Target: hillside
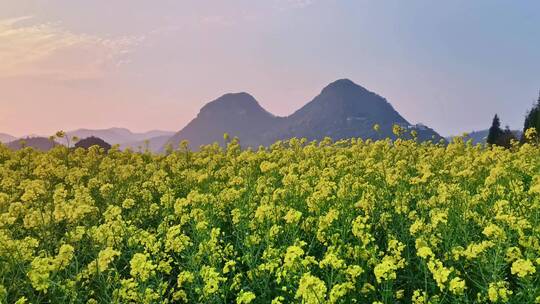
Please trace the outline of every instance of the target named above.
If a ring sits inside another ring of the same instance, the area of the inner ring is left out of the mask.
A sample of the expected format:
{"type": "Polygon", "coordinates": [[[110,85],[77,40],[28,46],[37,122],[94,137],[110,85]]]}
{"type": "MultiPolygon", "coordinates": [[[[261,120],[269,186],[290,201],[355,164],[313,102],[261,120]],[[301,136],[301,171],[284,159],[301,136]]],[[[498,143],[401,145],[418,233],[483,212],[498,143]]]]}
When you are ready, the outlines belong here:
{"type": "Polygon", "coordinates": [[[24,147],[31,147],[37,150],[44,151],[48,151],[59,143],[52,141],[48,138],[42,137],[30,137],[18,139],[8,143],[7,146],[11,149],[15,150],[19,150],[24,147]]]}

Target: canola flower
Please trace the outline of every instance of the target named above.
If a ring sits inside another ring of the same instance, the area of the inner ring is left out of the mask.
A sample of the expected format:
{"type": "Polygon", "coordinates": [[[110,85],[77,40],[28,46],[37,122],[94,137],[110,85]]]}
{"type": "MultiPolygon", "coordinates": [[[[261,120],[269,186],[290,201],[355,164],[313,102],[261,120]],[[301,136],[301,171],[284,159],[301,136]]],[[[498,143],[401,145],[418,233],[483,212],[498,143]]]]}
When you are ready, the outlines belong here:
{"type": "MultiPolygon", "coordinates": [[[[190,152],[187,142],[163,155],[94,148],[73,150],[58,146],[47,153],[26,148],[14,152],[0,145],[0,303],[386,303],[540,303],[540,148],[533,142],[507,149],[474,145],[459,138],[448,144],[416,142],[414,134],[409,139],[371,141],[358,139],[311,142],[303,138],[280,141],[267,148],[242,149],[239,139],[226,136],[227,147],[209,145],[190,152]]],[[[393,131],[400,136],[408,131],[397,126],[393,131]]]]}
{"type": "Polygon", "coordinates": [[[511,269],[511,273],[517,275],[518,277],[523,278],[527,276],[536,272],[536,269],[532,262],[529,260],[518,259],[512,263],[511,269]]]}
{"type": "Polygon", "coordinates": [[[326,296],[327,288],[324,282],[315,276],[314,276],[309,273],[305,273],[300,280],[299,285],[295,298],[300,299],[303,303],[310,304],[324,303],[326,296]]]}

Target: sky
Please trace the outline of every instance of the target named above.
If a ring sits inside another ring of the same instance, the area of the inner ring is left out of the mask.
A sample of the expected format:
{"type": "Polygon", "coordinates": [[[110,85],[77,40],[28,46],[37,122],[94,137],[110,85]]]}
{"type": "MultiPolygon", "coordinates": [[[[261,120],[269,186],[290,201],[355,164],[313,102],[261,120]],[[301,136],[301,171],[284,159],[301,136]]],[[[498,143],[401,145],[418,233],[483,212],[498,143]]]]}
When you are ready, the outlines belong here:
{"type": "Polygon", "coordinates": [[[540,1],[470,0],[439,1],[425,0],[238,0],[218,1],[196,0],[102,0],[84,1],[62,0],[0,0],[0,132],[18,136],[33,134],[49,135],[60,129],[125,127],[137,132],[157,129],[178,131],[193,119],[204,104],[230,92],[249,92],[271,113],[282,116],[290,114],[315,97],[329,82],[345,77],[384,97],[410,122],[427,124],[444,136],[488,128],[494,114],[498,113],[504,125],[520,129],[526,112],[539,96],[540,80],[540,1]]]}

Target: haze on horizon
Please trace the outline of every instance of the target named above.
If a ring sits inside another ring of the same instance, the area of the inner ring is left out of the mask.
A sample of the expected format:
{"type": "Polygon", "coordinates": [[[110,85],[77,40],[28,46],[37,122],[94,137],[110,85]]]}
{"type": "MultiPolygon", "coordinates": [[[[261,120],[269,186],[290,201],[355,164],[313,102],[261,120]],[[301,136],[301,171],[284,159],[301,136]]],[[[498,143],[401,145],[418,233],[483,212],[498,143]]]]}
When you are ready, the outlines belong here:
{"type": "Polygon", "coordinates": [[[137,132],[156,129],[179,131],[195,116],[204,104],[228,92],[249,92],[271,113],[282,116],[289,115],[316,96],[325,85],[339,78],[347,78],[384,97],[411,123],[423,123],[446,135],[488,128],[494,114],[499,113],[503,123],[520,130],[525,114],[537,97],[540,86],[540,2],[491,0],[434,2],[426,0],[399,1],[291,0],[249,1],[166,0],[160,1],[128,0],[107,1],[35,0],[7,0],[0,3],[0,132],[18,136],[30,134],[51,134],[62,129],[124,127],[137,132]]]}

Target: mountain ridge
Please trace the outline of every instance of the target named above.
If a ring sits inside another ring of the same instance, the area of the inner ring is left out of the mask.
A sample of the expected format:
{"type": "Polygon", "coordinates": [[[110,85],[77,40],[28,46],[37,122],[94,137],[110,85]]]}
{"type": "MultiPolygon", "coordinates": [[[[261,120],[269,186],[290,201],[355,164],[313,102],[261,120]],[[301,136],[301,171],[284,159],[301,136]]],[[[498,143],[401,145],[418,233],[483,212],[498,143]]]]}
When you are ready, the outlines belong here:
{"type": "Polygon", "coordinates": [[[24,138],[19,138],[5,144],[11,149],[14,150],[19,150],[26,147],[30,147],[40,151],[47,151],[53,148],[59,144],[59,143],[49,138],[43,137],[28,137],[24,138]]]}
{"type": "Polygon", "coordinates": [[[102,139],[112,145],[127,145],[131,143],[147,140],[151,140],[153,138],[163,136],[172,136],[175,132],[170,131],[154,130],[139,133],[133,132],[127,128],[111,127],[112,128],[98,129],[93,129],[81,128],[66,132],[66,138],[57,139],[61,144],[67,144],[67,138],[71,140],[74,136],[82,139],[94,136],[102,139]]]}
{"type": "Polygon", "coordinates": [[[417,130],[419,140],[445,140],[433,130],[421,124],[413,125],[400,115],[385,98],[355,83],[349,79],[339,79],[324,87],[320,93],[298,110],[287,116],[276,116],[264,109],[253,96],[245,92],[225,94],[203,106],[197,116],[167,142],[175,147],[181,140],[188,140],[192,148],[197,148],[202,145],[223,142],[222,137],[224,133],[239,137],[241,142],[242,146],[255,148],[261,145],[266,146],[278,140],[296,137],[304,137],[310,140],[319,140],[328,136],[336,140],[347,138],[382,139],[387,137],[394,138],[392,131],[393,124],[397,124],[409,130],[417,130]],[[379,131],[372,130],[375,123],[381,126],[379,131]]]}
{"type": "Polygon", "coordinates": [[[16,137],[6,133],[0,133],[0,143],[8,143],[17,139],[16,137]]]}

